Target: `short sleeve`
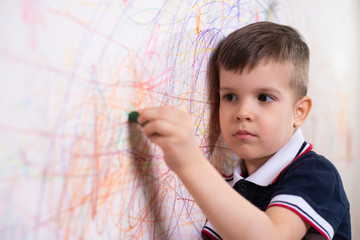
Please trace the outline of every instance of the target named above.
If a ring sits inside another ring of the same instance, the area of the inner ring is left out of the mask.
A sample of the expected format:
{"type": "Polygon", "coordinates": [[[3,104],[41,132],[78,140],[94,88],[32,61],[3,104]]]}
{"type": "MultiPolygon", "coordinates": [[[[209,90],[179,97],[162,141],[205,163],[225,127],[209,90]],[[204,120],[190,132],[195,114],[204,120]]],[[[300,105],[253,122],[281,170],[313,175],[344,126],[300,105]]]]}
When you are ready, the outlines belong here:
{"type": "Polygon", "coordinates": [[[336,234],[343,235],[346,239],[351,239],[344,236],[350,235],[349,208],[349,204],[342,183],[340,176],[332,163],[325,158],[313,152],[309,152],[292,163],[283,171],[277,180],[276,185],[272,199],[268,207],[275,206],[280,206],[289,209],[297,214],[307,222],[323,236],[327,239],[332,239],[336,234]]]}

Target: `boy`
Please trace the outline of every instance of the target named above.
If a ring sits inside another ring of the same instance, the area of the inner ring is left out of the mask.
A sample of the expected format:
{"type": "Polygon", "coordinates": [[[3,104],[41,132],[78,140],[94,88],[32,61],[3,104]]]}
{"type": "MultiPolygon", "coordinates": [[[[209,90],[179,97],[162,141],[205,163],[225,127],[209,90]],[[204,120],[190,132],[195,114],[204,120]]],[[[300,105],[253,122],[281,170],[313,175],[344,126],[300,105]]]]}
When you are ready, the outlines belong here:
{"type": "Polygon", "coordinates": [[[202,232],[203,238],[226,239],[351,239],[349,205],[339,175],[335,168],[328,160],[312,151],[311,145],[305,142],[299,128],[305,121],[311,108],[311,99],[307,96],[309,53],[308,47],[299,34],[290,27],[268,22],[261,22],[249,25],[236,31],[220,42],[211,57],[208,72],[208,87],[210,108],[209,139],[211,151],[221,136],[229,147],[240,159],[232,177],[225,182],[216,170],[202,155],[192,129],[191,117],[186,113],[168,107],[150,108],[141,110],[138,122],[144,124],[144,131],[151,141],[162,148],[167,165],[178,175],[196,201],[208,220],[202,232]]]}

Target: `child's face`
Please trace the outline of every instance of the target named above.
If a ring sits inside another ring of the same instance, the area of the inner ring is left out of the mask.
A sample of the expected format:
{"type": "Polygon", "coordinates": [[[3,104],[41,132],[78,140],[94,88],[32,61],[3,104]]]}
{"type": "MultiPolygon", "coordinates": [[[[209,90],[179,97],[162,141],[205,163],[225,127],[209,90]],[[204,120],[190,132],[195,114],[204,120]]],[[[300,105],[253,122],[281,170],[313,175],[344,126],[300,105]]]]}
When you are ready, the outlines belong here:
{"type": "Polygon", "coordinates": [[[294,123],[295,105],[294,93],[290,86],[290,74],[289,65],[271,61],[266,62],[261,61],[250,73],[246,69],[240,74],[220,68],[220,88],[219,92],[220,96],[220,122],[221,132],[224,139],[233,152],[246,161],[246,163],[252,162],[261,166],[266,161],[284,145],[289,139],[295,130],[294,123]]]}

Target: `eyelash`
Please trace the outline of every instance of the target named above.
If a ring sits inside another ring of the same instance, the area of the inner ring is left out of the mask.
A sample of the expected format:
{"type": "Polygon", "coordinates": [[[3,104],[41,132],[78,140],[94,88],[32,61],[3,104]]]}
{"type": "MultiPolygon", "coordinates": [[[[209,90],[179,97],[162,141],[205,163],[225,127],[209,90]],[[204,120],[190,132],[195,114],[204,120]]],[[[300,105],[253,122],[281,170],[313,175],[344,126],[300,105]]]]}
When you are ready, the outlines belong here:
{"type": "Polygon", "coordinates": [[[267,102],[271,101],[270,102],[276,99],[272,96],[265,94],[259,94],[258,99],[259,101],[263,102],[267,102]],[[265,97],[265,100],[261,99],[261,98],[265,97]]]}
{"type": "MultiPolygon", "coordinates": [[[[272,96],[267,94],[259,94],[257,98],[259,101],[265,103],[270,102],[276,99],[272,96]]],[[[238,99],[237,98],[234,94],[224,94],[222,98],[228,102],[232,102],[238,99]]]]}
{"type": "Polygon", "coordinates": [[[234,101],[234,97],[235,98],[237,99],[234,94],[224,94],[222,98],[228,102],[230,102],[234,101]],[[231,96],[231,100],[229,99],[231,96]]]}

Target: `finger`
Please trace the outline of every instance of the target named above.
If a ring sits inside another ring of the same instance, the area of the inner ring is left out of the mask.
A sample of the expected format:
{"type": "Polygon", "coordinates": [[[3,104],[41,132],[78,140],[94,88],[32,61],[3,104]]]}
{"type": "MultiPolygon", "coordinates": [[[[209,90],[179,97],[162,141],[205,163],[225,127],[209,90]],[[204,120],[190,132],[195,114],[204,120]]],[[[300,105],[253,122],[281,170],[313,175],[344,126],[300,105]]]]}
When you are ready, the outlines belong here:
{"type": "Polygon", "coordinates": [[[152,136],[167,137],[173,135],[174,130],[175,126],[171,123],[165,120],[157,119],[156,120],[150,121],[143,127],[144,131],[145,134],[150,138],[154,137],[152,136]]]}
{"type": "Polygon", "coordinates": [[[179,114],[180,114],[178,110],[168,107],[157,107],[153,108],[149,108],[140,110],[139,113],[138,122],[143,125],[147,124],[149,122],[156,120],[163,120],[176,124],[177,120],[178,118],[179,120],[179,114]]]}

